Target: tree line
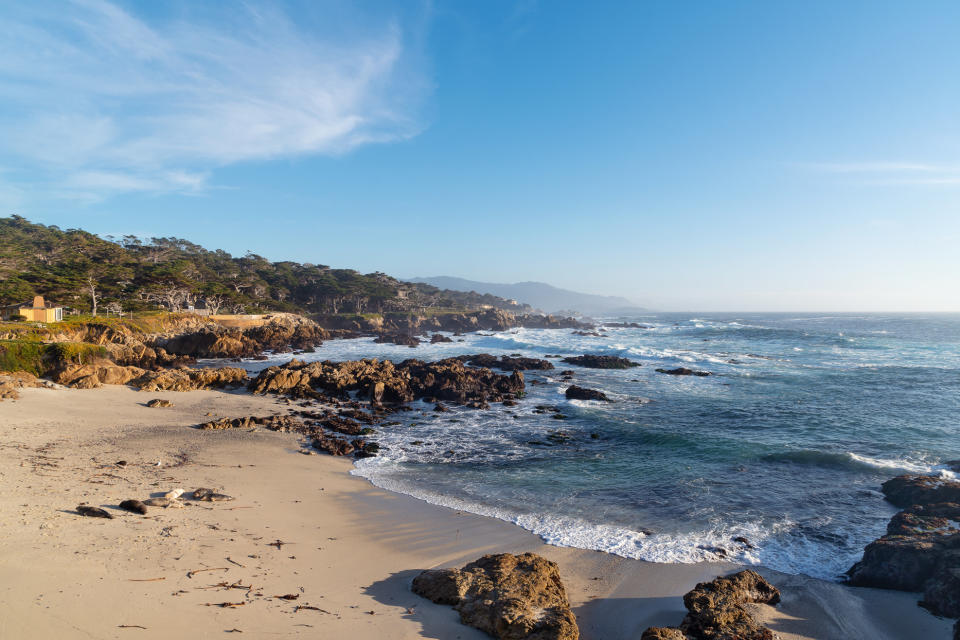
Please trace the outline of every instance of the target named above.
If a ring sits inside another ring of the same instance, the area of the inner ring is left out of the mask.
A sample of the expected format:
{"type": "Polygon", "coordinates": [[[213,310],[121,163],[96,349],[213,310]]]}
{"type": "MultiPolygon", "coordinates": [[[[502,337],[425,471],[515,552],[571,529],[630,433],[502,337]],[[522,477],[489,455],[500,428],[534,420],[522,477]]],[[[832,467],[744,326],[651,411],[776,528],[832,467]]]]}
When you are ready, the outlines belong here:
{"type": "Polygon", "coordinates": [[[79,229],[66,229],[33,223],[17,215],[0,219],[0,304],[20,303],[40,294],[59,305],[90,313],[136,311],[162,308],[174,312],[193,307],[209,309],[211,313],[253,313],[275,311],[322,314],[353,313],[377,313],[443,308],[471,309],[484,305],[514,310],[530,310],[526,305],[516,305],[495,296],[442,290],[425,284],[402,282],[381,272],[365,274],[349,269],[335,269],[325,265],[287,261],[273,262],[252,252],[237,258],[222,250],[211,250],[179,238],[100,237],[79,229]]]}

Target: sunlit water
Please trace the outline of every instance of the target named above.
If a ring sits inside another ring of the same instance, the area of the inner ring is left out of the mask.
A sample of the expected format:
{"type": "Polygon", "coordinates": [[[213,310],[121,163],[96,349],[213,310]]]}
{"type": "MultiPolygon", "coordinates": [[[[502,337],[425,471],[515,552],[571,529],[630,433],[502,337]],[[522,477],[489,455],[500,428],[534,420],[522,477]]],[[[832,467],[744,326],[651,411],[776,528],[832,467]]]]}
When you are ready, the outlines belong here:
{"type": "MultiPolygon", "coordinates": [[[[553,543],[662,562],[718,560],[716,548],[726,548],[729,559],[834,579],[859,558],[865,544],[882,534],[894,509],[882,500],[879,484],[902,472],[951,475],[943,463],[960,457],[960,316],[842,316],[658,314],[627,319],[650,325],[653,329],[609,329],[604,337],[582,337],[565,330],[518,329],[488,335],[468,334],[459,342],[409,347],[375,344],[369,338],[327,342],[306,360],[345,360],[366,357],[433,360],[466,353],[545,355],[614,354],[642,363],[641,367],[611,372],[567,366],[554,359],[556,371],[526,372],[528,395],[517,407],[484,411],[456,408],[442,415],[423,402],[399,418],[404,424],[377,430],[382,455],[357,462],[355,472],[379,486],[439,504],[512,521],[553,543]],[[615,403],[566,401],[558,372],[575,370],[575,384],[605,391],[615,403]],[[675,377],[654,372],[654,368],[678,366],[711,371],[711,377],[675,377]],[[566,421],[533,411],[540,404],[558,405],[566,421]],[[559,430],[571,436],[566,443],[551,444],[550,434],[559,430]],[[743,537],[753,548],[733,540],[743,537]]],[[[251,371],[291,359],[288,353],[263,362],[244,362],[251,371]]]]}

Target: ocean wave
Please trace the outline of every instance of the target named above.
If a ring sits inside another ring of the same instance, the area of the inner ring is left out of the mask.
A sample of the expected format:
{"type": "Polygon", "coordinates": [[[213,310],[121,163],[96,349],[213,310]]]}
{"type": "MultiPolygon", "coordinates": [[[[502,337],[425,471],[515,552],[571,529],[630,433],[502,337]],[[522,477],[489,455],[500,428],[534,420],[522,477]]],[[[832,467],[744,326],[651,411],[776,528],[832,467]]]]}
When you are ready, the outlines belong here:
{"type": "Polygon", "coordinates": [[[897,471],[915,474],[932,475],[949,478],[955,477],[955,473],[942,465],[921,461],[900,458],[888,459],[867,456],[851,452],[829,452],[807,449],[770,454],[763,459],[770,461],[777,461],[865,470],[876,470],[897,471]]]}
{"type": "Polygon", "coordinates": [[[420,485],[412,485],[397,478],[387,469],[371,460],[359,460],[350,474],[365,478],[377,487],[416,498],[435,505],[510,522],[538,536],[546,543],[554,546],[599,551],[623,557],[653,562],[690,564],[711,561],[727,561],[750,565],[762,565],[775,570],[833,580],[852,563],[853,557],[838,557],[835,549],[797,534],[796,524],[786,521],[765,525],[759,522],[744,522],[717,526],[711,529],[679,533],[643,531],[615,525],[590,522],[584,519],[540,513],[517,513],[501,508],[431,491],[420,485]]]}

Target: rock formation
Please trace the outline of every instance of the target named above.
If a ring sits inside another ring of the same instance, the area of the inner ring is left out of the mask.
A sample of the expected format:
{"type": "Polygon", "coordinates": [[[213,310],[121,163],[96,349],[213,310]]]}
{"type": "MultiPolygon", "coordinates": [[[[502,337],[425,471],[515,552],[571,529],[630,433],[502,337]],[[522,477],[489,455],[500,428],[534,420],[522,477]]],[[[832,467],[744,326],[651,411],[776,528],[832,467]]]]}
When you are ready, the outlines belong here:
{"type": "Polygon", "coordinates": [[[556,564],[532,553],[517,555],[507,553],[484,556],[460,569],[444,569],[424,571],[413,580],[412,591],[436,603],[452,605],[460,614],[461,621],[502,640],[578,640],[579,631],[556,564]]]}
{"type": "Polygon", "coordinates": [[[709,583],[700,583],[684,596],[684,604],[689,612],[677,628],[651,627],[641,635],[641,640],[773,640],[774,636],[771,630],[757,624],[745,606],[748,602],[775,605],[780,601],[780,591],[752,570],[746,570],[724,577],[719,577],[709,583]]]}
{"type": "Polygon", "coordinates": [[[592,400],[610,402],[612,401],[603,392],[573,385],[568,387],[565,393],[566,399],[592,400]]]}
{"type": "Polygon", "coordinates": [[[524,375],[518,371],[509,376],[493,373],[488,369],[467,367],[457,357],[430,363],[411,359],[395,365],[392,361],[367,360],[340,362],[314,362],[307,364],[296,359],[282,366],[268,367],[248,387],[255,393],[278,393],[314,398],[321,392],[338,397],[346,397],[348,392],[356,391],[363,398],[376,403],[405,403],[422,398],[446,401],[464,405],[498,402],[513,397],[524,389],[524,375]]]}
{"type": "Polygon", "coordinates": [[[866,546],[862,561],[857,562],[848,572],[851,585],[923,592],[922,605],[938,615],[950,617],[960,617],[960,482],[934,477],[904,475],[882,484],[882,490],[889,501],[905,509],[893,517],[888,525],[887,534],[866,546]]]}
{"type": "Polygon", "coordinates": [[[502,356],[498,357],[488,354],[476,354],[472,355],[457,356],[459,359],[472,366],[511,371],[534,370],[551,370],[555,367],[548,360],[519,356],[502,356]]]}

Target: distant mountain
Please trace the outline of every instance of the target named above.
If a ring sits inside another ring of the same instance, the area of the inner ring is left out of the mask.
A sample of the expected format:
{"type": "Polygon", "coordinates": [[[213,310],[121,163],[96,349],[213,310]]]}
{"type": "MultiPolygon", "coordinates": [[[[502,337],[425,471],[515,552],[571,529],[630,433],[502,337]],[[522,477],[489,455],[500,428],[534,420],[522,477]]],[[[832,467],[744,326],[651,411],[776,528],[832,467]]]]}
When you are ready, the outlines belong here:
{"type": "Polygon", "coordinates": [[[409,282],[428,284],[444,290],[464,291],[497,296],[528,304],[545,312],[552,313],[560,311],[577,312],[584,314],[620,314],[646,310],[626,298],[618,296],[607,296],[581,293],[556,287],[542,282],[523,282],[511,284],[479,282],[451,276],[434,276],[436,277],[414,278],[409,282]]]}

